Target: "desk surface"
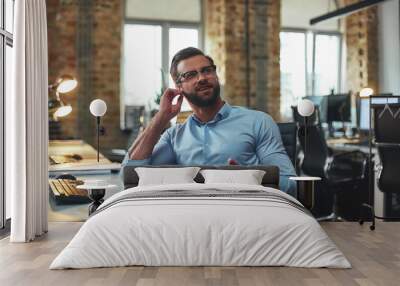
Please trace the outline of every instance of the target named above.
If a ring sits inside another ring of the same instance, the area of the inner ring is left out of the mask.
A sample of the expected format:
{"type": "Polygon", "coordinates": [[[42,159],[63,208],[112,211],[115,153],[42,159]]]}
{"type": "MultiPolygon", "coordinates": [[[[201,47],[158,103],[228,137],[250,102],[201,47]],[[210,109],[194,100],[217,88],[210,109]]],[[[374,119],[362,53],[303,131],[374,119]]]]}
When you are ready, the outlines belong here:
{"type": "Polygon", "coordinates": [[[50,140],[48,149],[49,157],[49,172],[64,171],[85,171],[89,170],[93,171],[98,170],[118,170],[121,164],[113,163],[110,161],[100,153],[99,156],[99,162],[97,162],[97,150],[82,140],[50,140]]]}
{"type": "Polygon", "coordinates": [[[357,137],[355,138],[330,138],[326,140],[328,145],[345,144],[355,144],[355,145],[361,142],[360,140],[361,139],[357,137]]]}

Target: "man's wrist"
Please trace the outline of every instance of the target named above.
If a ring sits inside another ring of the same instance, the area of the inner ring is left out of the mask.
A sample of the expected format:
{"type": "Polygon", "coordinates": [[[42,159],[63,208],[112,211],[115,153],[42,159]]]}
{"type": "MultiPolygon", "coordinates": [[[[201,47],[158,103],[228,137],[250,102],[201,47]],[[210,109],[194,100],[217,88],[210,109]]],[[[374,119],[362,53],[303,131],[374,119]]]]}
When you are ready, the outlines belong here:
{"type": "Polygon", "coordinates": [[[159,111],[159,113],[158,111],[154,117],[154,119],[156,124],[159,125],[164,128],[169,122],[172,119],[167,115],[166,115],[163,113],[159,111]]]}

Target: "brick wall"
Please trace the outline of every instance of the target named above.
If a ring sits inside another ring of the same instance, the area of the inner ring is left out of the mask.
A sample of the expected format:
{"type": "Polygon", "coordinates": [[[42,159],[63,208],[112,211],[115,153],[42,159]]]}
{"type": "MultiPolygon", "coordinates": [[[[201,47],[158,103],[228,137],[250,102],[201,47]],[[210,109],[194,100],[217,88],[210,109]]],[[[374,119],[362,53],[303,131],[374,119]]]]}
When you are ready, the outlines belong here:
{"type": "MultiPolygon", "coordinates": [[[[375,6],[355,13],[345,18],[345,22],[347,53],[347,88],[353,92],[358,92],[365,87],[370,87],[374,89],[375,93],[379,93],[379,75],[378,66],[379,60],[378,56],[377,31],[378,20],[377,13],[377,7],[375,6]]],[[[353,0],[346,0],[344,4],[347,5],[357,2],[353,0]]]]}
{"type": "Polygon", "coordinates": [[[79,83],[77,90],[62,97],[73,106],[73,112],[68,116],[61,119],[63,134],[75,138],[81,138],[92,144],[95,142],[95,119],[89,112],[88,108],[91,101],[96,98],[101,98],[108,104],[107,114],[103,117],[102,124],[106,130],[106,134],[100,138],[102,149],[115,148],[125,148],[127,143],[127,135],[120,131],[120,74],[121,44],[121,31],[123,19],[123,13],[122,9],[123,1],[91,0],[47,0],[49,63],[49,82],[54,81],[60,74],[69,74],[75,76],[79,83]]]}
{"type": "MultiPolygon", "coordinates": [[[[224,98],[231,104],[245,106],[248,100],[247,67],[246,62],[247,52],[245,15],[246,15],[245,0],[230,1],[226,0],[205,0],[205,20],[206,50],[216,61],[221,84],[223,85],[224,98]]],[[[249,47],[250,61],[249,66],[250,86],[249,99],[250,107],[261,110],[266,111],[273,116],[275,120],[279,120],[280,74],[279,63],[280,43],[279,39],[280,23],[280,1],[266,0],[249,0],[248,24],[249,28],[249,47]]]]}

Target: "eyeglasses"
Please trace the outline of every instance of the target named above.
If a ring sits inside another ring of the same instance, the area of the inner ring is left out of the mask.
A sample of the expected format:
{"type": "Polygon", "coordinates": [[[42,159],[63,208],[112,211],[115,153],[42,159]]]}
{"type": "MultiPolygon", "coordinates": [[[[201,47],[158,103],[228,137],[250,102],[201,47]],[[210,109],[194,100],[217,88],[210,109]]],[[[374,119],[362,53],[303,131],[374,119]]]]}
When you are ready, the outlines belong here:
{"type": "Polygon", "coordinates": [[[198,78],[199,74],[201,74],[205,77],[211,77],[215,75],[216,70],[216,66],[214,65],[210,65],[202,68],[198,71],[194,70],[182,73],[178,75],[177,82],[179,83],[184,82],[188,82],[198,78]]]}

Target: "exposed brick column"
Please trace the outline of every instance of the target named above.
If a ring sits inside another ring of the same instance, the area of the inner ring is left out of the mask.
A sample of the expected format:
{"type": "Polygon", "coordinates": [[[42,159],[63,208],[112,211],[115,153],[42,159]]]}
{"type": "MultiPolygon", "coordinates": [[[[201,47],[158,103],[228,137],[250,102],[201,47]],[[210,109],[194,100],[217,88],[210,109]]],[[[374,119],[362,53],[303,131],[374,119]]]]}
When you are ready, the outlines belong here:
{"type": "MultiPolygon", "coordinates": [[[[375,6],[360,11],[345,18],[347,54],[347,88],[353,92],[358,92],[365,87],[370,87],[374,89],[375,93],[379,92],[378,50],[377,35],[377,28],[378,22],[377,11],[377,7],[375,6]]],[[[350,0],[345,0],[345,6],[359,1],[350,0]]]]}
{"type": "MultiPolygon", "coordinates": [[[[245,21],[245,0],[230,1],[226,0],[207,0],[205,4],[205,28],[207,52],[214,58],[219,68],[220,81],[223,86],[225,99],[231,104],[245,106],[247,93],[246,72],[246,59],[247,53],[245,21]]],[[[280,27],[280,1],[264,0],[249,0],[249,13],[250,67],[250,107],[269,112],[275,119],[279,121],[280,73],[279,61],[280,47],[279,35],[280,27]]]]}
{"type": "Polygon", "coordinates": [[[105,147],[111,146],[116,147],[125,148],[127,143],[127,136],[120,129],[120,87],[121,49],[122,27],[124,18],[123,13],[123,9],[124,1],[95,0],[93,10],[93,38],[92,47],[93,51],[92,58],[92,82],[93,98],[101,98],[108,104],[107,112],[102,124],[106,129],[106,134],[101,139],[101,145],[105,147]]]}
{"type": "Polygon", "coordinates": [[[210,54],[214,60],[217,66],[219,78],[221,85],[225,85],[226,61],[226,52],[225,29],[225,23],[226,23],[224,15],[226,14],[225,9],[226,11],[225,1],[221,0],[207,0],[204,1],[205,19],[204,21],[205,23],[204,27],[205,31],[205,46],[206,52],[210,54]]]}
{"type": "MultiPolygon", "coordinates": [[[[68,74],[78,78],[77,65],[77,57],[76,53],[75,42],[77,31],[77,21],[78,9],[77,0],[74,1],[46,0],[48,33],[48,58],[49,80],[49,84],[54,83],[58,77],[64,74],[68,74]]],[[[73,111],[66,117],[60,118],[63,135],[76,137],[76,123],[78,111],[77,101],[77,97],[79,93],[79,87],[75,90],[65,95],[62,95],[62,99],[67,103],[72,105],[73,111]]],[[[48,97],[55,97],[54,92],[50,92],[48,97]]]]}
{"type": "Polygon", "coordinates": [[[77,32],[76,39],[78,74],[78,79],[80,83],[79,94],[77,100],[78,108],[77,127],[76,132],[79,138],[85,139],[89,144],[94,145],[95,127],[93,116],[88,112],[91,100],[93,99],[93,90],[92,88],[93,84],[92,80],[93,76],[92,68],[93,56],[93,9],[94,5],[92,0],[79,0],[78,5],[77,32]]]}
{"type": "Polygon", "coordinates": [[[267,35],[265,36],[267,40],[267,49],[266,53],[267,59],[267,78],[266,82],[267,96],[268,97],[267,104],[268,104],[267,109],[270,114],[276,121],[280,121],[280,41],[281,19],[281,1],[268,0],[266,9],[267,11],[266,27],[267,35]]]}

